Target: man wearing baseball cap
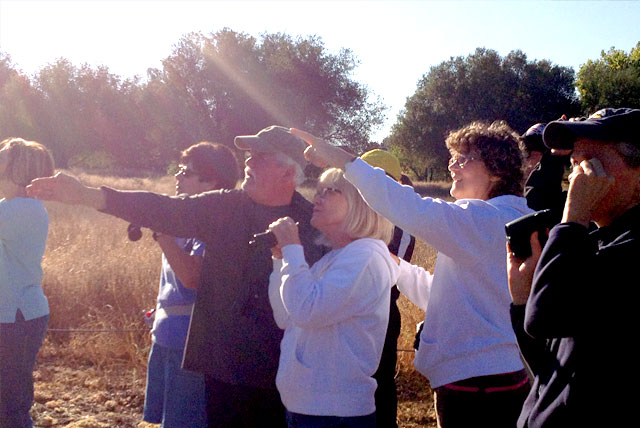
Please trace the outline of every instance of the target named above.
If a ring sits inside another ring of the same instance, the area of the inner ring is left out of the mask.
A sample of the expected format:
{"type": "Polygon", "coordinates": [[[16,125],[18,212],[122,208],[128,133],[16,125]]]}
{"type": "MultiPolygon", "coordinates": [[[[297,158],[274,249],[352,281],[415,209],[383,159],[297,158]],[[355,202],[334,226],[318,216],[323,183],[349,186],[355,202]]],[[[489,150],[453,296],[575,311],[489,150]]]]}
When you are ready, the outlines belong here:
{"type": "Polygon", "coordinates": [[[248,243],[254,234],[265,231],[270,223],[286,215],[296,219],[307,259],[311,264],[320,258],[320,248],[314,244],[315,233],[310,223],[313,206],[294,189],[304,180],[303,169],[306,163],[303,154],[306,144],[283,127],[271,126],[254,135],[235,137],[236,146],[248,152],[241,189],[213,191],[191,196],[169,196],[146,192],[124,192],[105,187],[97,188],[86,187],[74,178],[63,174],[32,182],[28,190],[31,197],[89,206],[158,232],[178,237],[195,237],[207,245],[183,359],[183,369],[204,373],[209,427],[286,427],[285,414],[275,384],[282,332],[275,323],[268,297],[268,279],[272,269],[270,248],[251,248],[248,243]]]}
{"type": "MultiPolygon", "coordinates": [[[[554,224],[560,222],[566,199],[566,192],[562,188],[562,181],[569,162],[569,150],[556,150],[552,151],[543,143],[543,134],[546,123],[537,123],[529,128],[522,137],[524,147],[525,167],[524,175],[526,179],[524,187],[524,195],[527,200],[527,205],[534,210],[551,209],[554,219],[554,224]]],[[[564,114],[560,120],[566,120],[564,114]]]]}
{"type": "Polygon", "coordinates": [[[538,123],[531,126],[522,136],[524,148],[525,161],[524,172],[524,176],[527,178],[533,169],[541,160],[544,154],[550,150],[543,143],[542,135],[546,124],[544,123],[538,123]]]}
{"type": "Polygon", "coordinates": [[[621,426],[635,419],[635,394],[629,391],[638,384],[637,360],[634,343],[637,337],[637,310],[638,294],[636,266],[640,249],[640,109],[602,109],[583,121],[555,121],[548,124],[543,133],[544,143],[552,149],[572,150],[571,159],[573,170],[569,177],[569,190],[561,222],[550,231],[547,243],[542,250],[534,233],[531,240],[533,255],[525,260],[516,259],[512,252],[508,256],[509,283],[513,298],[512,319],[523,355],[536,378],[518,421],[518,427],[621,426]],[[589,222],[597,224],[598,228],[590,233],[589,222]]]}

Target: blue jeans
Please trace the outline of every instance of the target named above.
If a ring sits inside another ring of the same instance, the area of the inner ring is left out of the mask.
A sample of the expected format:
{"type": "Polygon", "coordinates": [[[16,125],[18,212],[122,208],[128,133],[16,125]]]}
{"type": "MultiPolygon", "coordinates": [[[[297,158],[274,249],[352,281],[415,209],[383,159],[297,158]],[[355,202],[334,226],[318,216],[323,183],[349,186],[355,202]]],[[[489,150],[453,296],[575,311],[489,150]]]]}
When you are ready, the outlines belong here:
{"type": "Polygon", "coordinates": [[[37,355],[45,336],[48,327],[49,315],[26,321],[19,310],[14,323],[0,323],[0,428],[32,428],[32,420],[29,413],[33,402],[34,392],[33,370],[35,366],[37,355]]]}
{"type": "Polygon", "coordinates": [[[287,411],[286,415],[288,428],[376,428],[376,416],[375,412],[369,415],[348,417],[328,416],[317,416],[300,414],[287,411]]]}
{"type": "Polygon", "coordinates": [[[181,369],[183,350],[164,347],[154,342],[150,351],[147,374],[147,383],[143,416],[143,420],[152,423],[161,423],[163,428],[207,428],[207,422],[204,378],[202,374],[181,369]]]}

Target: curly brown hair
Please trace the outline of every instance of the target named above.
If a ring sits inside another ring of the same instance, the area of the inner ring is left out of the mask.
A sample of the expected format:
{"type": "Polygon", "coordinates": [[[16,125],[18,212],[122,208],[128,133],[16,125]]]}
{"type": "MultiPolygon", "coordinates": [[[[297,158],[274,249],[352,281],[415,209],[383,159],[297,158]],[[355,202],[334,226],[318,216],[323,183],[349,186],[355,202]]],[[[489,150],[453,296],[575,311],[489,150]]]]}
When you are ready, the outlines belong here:
{"type": "Polygon", "coordinates": [[[489,173],[499,179],[491,188],[489,198],[509,194],[521,196],[523,189],[523,173],[522,169],[523,159],[523,144],[520,136],[504,121],[496,121],[490,124],[485,122],[477,121],[455,131],[451,131],[446,140],[446,145],[451,154],[468,154],[472,152],[477,152],[489,173]]]}

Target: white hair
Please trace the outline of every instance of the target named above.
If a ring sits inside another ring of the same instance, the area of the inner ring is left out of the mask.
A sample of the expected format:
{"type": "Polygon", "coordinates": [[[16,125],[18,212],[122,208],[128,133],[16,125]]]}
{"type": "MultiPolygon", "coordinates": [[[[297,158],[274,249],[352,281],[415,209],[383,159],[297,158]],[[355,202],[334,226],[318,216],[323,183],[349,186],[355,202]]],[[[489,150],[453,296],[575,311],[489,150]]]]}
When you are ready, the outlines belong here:
{"type": "Polygon", "coordinates": [[[275,152],[276,159],[281,166],[295,166],[294,181],[296,187],[300,186],[305,180],[305,175],[301,165],[297,162],[287,155],[281,152],[275,152]]]}

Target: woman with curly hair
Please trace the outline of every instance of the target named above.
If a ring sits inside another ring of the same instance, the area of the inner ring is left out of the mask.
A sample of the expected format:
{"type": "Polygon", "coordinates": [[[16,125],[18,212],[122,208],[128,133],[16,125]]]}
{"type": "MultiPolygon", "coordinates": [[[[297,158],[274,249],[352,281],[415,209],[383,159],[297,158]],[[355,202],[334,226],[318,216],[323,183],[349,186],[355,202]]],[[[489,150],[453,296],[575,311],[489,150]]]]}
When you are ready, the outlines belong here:
{"type": "Polygon", "coordinates": [[[453,181],[450,193],[455,202],[420,196],[410,186],[403,186],[388,178],[382,170],[373,168],[360,159],[309,134],[296,130],[292,131],[311,144],[306,153],[313,162],[344,168],[346,178],[357,187],[369,205],[392,222],[436,249],[438,253],[434,273],[400,260],[401,273],[397,285],[401,292],[426,312],[424,325],[415,359],[415,367],[428,378],[434,390],[438,425],[445,428],[474,426],[513,427],[530,386],[521,360],[509,316],[510,299],[507,282],[504,224],[531,212],[522,196],[522,159],[519,136],[502,121],[491,124],[475,122],[450,134],[445,141],[451,156],[448,166],[453,181]]]}
{"type": "Polygon", "coordinates": [[[36,361],[37,354],[45,336],[49,318],[49,306],[41,285],[43,273],[41,265],[48,232],[49,218],[42,201],[27,197],[25,187],[35,178],[49,176],[54,172],[53,158],[47,149],[39,143],[18,138],[11,138],[0,142],[0,214],[0,428],[32,428],[32,421],[29,413],[33,400],[33,379],[32,374],[36,361]]]}

